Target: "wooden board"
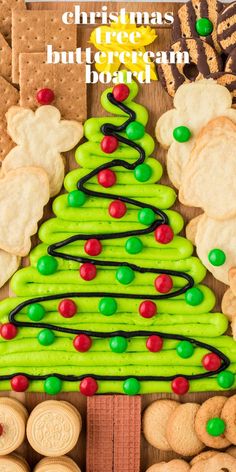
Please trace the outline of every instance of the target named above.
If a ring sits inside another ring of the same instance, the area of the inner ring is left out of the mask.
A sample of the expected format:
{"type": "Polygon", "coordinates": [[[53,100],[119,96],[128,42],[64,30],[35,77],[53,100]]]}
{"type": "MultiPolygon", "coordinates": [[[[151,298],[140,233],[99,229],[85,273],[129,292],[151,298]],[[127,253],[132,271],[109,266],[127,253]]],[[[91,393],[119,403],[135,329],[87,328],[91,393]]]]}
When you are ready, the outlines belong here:
{"type": "MultiPolygon", "coordinates": [[[[138,102],[142,103],[149,111],[150,117],[148,127],[148,131],[153,137],[156,122],[160,115],[167,110],[172,107],[172,100],[166,93],[158,82],[155,82],[141,86],[138,98],[138,102]]],[[[81,10],[86,11],[100,11],[103,4],[107,5],[109,10],[116,11],[123,7],[130,11],[172,11],[176,12],[181,3],[148,3],[144,2],[120,3],[107,3],[91,2],[89,3],[80,3],[81,10]]],[[[141,472],[145,472],[148,467],[154,463],[164,460],[169,460],[177,456],[173,453],[164,453],[159,451],[151,446],[142,437],[141,454],[141,472]]],[[[101,84],[97,84],[88,86],[88,116],[93,117],[105,115],[107,114],[101,109],[100,100],[101,93],[106,87],[101,84]]],[[[171,28],[165,27],[157,27],[158,38],[150,49],[155,50],[168,50],[171,43],[171,28]]],[[[70,455],[80,466],[83,472],[85,472],[85,428],[84,426],[82,435],[76,448],[72,451],[70,455]]],[[[61,394],[56,397],[59,399],[63,399],[71,402],[79,409],[82,414],[85,426],[86,409],[86,399],[78,393],[73,393],[69,394],[61,394]]],[[[72,9],[77,2],[72,3],[63,2],[41,3],[36,3],[28,4],[28,8],[35,9],[57,9],[67,11],[72,9]]],[[[48,398],[43,394],[10,394],[23,401],[26,405],[29,411],[39,402],[48,398]]],[[[214,290],[217,296],[217,301],[216,310],[220,308],[220,302],[226,287],[222,284],[218,282],[209,274],[205,280],[206,284],[214,290]]],[[[87,42],[94,26],[80,26],[78,29],[78,45],[84,48],[90,46],[87,42]]],[[[26,443],[19,450],[29,462],[33,466],[40,460],[40,456],[37,454],[26,443]]],[[[177,395],[163,394],[147,395],[142,397],[142,405],[143,409],[154,400],[161,397],[178,399],[177,395]]],[[[186,222],[191,218],[198,214],[197,210],[187,208],[177,202],[175,207],[184,217],[186,222]]],[[[213,395],[211,393],[201,394],[190,394],[181,398],[181,402],[196,401],[200,402],[213,395]]],[[[164,153],[157,145],[153,155],[164,164],[164,153]]],[[[76,167],[72,152],[70,153],[67,171],[76,167]]],[[[5,286],[0,292],[1,298],[5,298],[8,294],[8,286],[5,286]]],[[[45,212],[44,220],[51,217],[50,204],[45,212]]],[[[161,182],[166,184],[171,185],[166,174],[166,169],[161,182]]],[[[36,245],[38,241],[37,237],[33,237],[33,244],[36,245]]]]}

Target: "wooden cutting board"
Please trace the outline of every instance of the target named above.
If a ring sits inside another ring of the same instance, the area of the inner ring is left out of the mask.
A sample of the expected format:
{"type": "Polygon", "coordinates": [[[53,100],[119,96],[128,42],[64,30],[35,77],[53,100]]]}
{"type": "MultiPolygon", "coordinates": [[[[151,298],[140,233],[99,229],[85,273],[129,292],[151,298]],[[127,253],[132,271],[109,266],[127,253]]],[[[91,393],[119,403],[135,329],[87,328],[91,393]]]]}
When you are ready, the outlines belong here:
{"type": "MultiPolygon", "coordinates": [[[[172,100],[163,89],[159,82],[153,82],[153,83],[140,86],[140,92],[138,98],[138,102],[142,103],[149,111],[150,117],[148,127],[148,131],[154,138],[154,131],[156,122],[160,115],[172,107],[172,100]]],[[[80,3],[81,11],[100,11],[103,4],[107,5],[109,11],[119,11],[123,6],[128,11],[167,11],[176,12],[182,3],[169,3],[157,2],[153,3],[139,2],[124,3],[112,2],[103,3],[97,2],[90,2],[88,3],[80,3]]],[[[148,466],[163,460],[169,460],[177,456],[173,453],[164,453],[159,451],[148,444],[142,436],[141,451],[141,472],[145,472],[148,466]]],[[[88,117],[93,117],[107,115],[102,109],[100,103],[100,96],[105,87],[102,84],[88,85],[88,117]]],[[[171,27],[156,27],[158,38],[150,48],[152,50],[168,50],[171,43],[171,27]]],[[[74,5],[79,2],[34,2],[27,4],[29,9],[55,9],[67,11],[72,10],[74,5]]],[[[83,416],[84,426],[86,417],[86,398],[78,393],[59,394],[57,398],[69,401],[77,407],[83,416]]],[[[83,433],[76,448],[69,454],[80,466],[83,472],[85,472],[85,457],[86,453],[85,444],[85,428],[83,428],[83,433]]],[[[19,394],[11,393],[10,395],[15,397],[24,402],[30,412],[36,404],[49,398],[44,394],[19,394]]],[[[216,310],[220,308],[220,302],[226,287],[217,281],[209,274],[206,279],[206,284],[214,290],[217,296],[217,303],[216,310]]],[[[89,37],[94,26],[78,26],[78,46],[84,48],[90,46],[88,43],[89,37]]],[[[42,458],[33,451],[26,441],[19,451],[28,461],[32,467],[42,458]]],[[[154,394],[141,397],[143,410],[150,403],[159,398],[169,398],[178,399],[177,395],[163,394],[154,394]]],[[[186,222],[198,213],[196,209],[190,209],[185,207],[177,202],[175,207],[184,217],[186,222]]],[[[181,398],[181,402],[195,401],[200,402],[211,396],[212,392],[204,394],[189,394],[181,398]]],[[[164,153],[160,148],[156,147],[154,156],[164,164],[164,153]]],[[[74,160],[73,153],[70,153],[67,171],[76,167],[74,160]]],[[[8,294],[8,285],[0,290],[0,298],[5,298],[8,294]]],[[[44,220],[48,219],[51,216],[50,203],[45,211],[44,220]]],[[[161,182],[170,185],[164,165],[164,176],[161,182]]],[[[33,245],[37,245],[38,241],[37,236],[33,238],[33,245]]]]}

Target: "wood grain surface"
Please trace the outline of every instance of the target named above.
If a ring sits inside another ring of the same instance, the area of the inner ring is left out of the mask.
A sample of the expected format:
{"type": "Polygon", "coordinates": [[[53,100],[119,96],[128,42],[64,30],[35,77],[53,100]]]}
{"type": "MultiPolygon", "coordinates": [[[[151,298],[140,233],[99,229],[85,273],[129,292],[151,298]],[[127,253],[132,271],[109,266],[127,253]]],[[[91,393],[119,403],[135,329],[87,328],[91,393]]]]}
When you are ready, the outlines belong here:
{"type": "MultiPolygon", "coordinates": [[[[160,82],[154,82],[140,87],[140,91],[137,101],[143,104],[149,111],[150,117],[148,127],[148,131],[154,138],[154,130],[156,122],[160,115],[167,110],[172,107],[172,100],[162,88],[160,82]]],[[[102,5],[107,5],[109,11],[116,11],[123,7],[130,11],[171,11],[176,12],[180,5],[179,3],[144,3],[140,2],[124,3],[106,2],[108,3],[91,2],[87,3],[80,3],[81,10],[86,11],[100,11],[102,5]]],[[[142,437],[141,456],[141,472],[145,472],[151,464],[176,457],[175,453],[164,453],[159,451],[151,446],[142,437]]],[[[100,103],[100,96],[105,87],[100,84],[88,86],[88,116],[92,117],[107,115],[102,109],[100,103]]],[[[153,50],[162,50],[169,49],[171,42],[171,27],[157,27],[158,40],[149,48],[153,50]]],[[[42,3],[38,2],[27,5],[29,9],[57,9],[66,11],[71,10],[77,2],[52,2],[42,3]]],[[[86,405],[86,399],[80,393],[73,393],[69,394],[61,394],[56,397],[62,399],[72,402],[82,414],[85,427],[86,405]]],[[[85,472],[85,428],[76,448],[69,454],[79,465],[83,472],[85,472]]],[[[38,403],[48,398],[46,394],[18,394],[10,393],[25,403],[29,411],[38,403]]],[[[213,289],[217,296],[217,302],[216,309],[220,309],[220,301],[225,290],[225,286],[217,281],[209,274],[204,282],[213,289]]],[[[88,42],[90,34],[94,26],[78,26],[78,46],[84,47],[89,46],[88,42]]],[[[19,450],[29,462],[32,467],[35,464],[40,460],[40,456],[33,451],[26,442],[19,450]]],[[[199,214],[197,210],[187,208],[177,202],[175,207],[184,217],[186,222],[191,218],[199,214]]],[[[156,399],[161,397],[178,399],[177,395],[159,394],[147,395],[142,397],[142,405],[143,409],[151,402],[156,399]]],[[[204,394],[189,394],[181,398],[181,402],[196,401],[200,402],[209,397],[212,396],[212,392],[204,394]]],[[[164,176],[161,182],[170,185],[166,172],[165,166],[164,153],[157,145],[153,155],[164,164],[164,176]]],[[[74,160],[73,153],[70,153],[68,160],[67,171],[76,167],[74,160]]],[[[45,212],[44,219],[48,219],[51,215],[51,204],[49,204],[45,212]]],[[[8,285],[1,289],[1,298],[5,298],[8,294],[8,285]]],[[[33,239],[33,245],[37,245],[38,240],[36,235],[33,239]]],[[[24,260],[24,265],[28,262],[24,260]]]]}

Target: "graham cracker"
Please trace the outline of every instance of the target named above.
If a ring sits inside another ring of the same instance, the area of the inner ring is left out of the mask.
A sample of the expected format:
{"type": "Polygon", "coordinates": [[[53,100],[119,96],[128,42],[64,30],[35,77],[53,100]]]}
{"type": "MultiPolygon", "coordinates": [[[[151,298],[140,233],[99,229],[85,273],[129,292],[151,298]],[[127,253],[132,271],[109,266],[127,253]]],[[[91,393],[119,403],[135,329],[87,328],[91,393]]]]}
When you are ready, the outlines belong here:
{"type": "Polygon", "coordinates": [[[140,472],[140,457],[141,435],[141,396],[127,396],[115,395],[114,400],[114,463],[113,467],[115,472],[140,472]]]}
{"type": "Polygon", "coordinates": [[[55,99],[53,103],[61,112],[62,118],[83,121],[87,118],[87,99],[85,77],[85,63],[81,64],[46,64],[46,53],[20,53],[20,105],[24,107],[28,107],[34,110],[39,106],[36,97],[37,91],[43,88],[49,88],[53,90],[55,95],[55,99]]]}
{"type": "Polygon", "coordinates": [[[77,26],[73,24],[65,25],[62,21],[62,12],[58,11],[47,10],[43,11],[29,10],[13,10],[12,17],[12,48],[13,52],[12,61],[12,78],[14,83],[19,83],[19,57],[20,53],[45,52],[47,45],[51,44],[54,50],[61,51],[75,51],[77,44],[77,26]]]}
{"type": "Polygon", "coordinates": [[[8,110],[12,106],[17,105],[19,100],[19,94],[17,90],[2,77],[0,75],[0,160],[2,161],[8,153],[14,146],[14,144],[7,132],[7,123],[5,115],[8,110]]]}
{"type": "Polygon", "coordinates": [[[86,472],[112,472],[113,470],[113,395],[103,395],[101,396],[88,397],[87,402],[87,431],[86,454],[86,472]]]}
{"type": "Polygon", "coordinates": [[[0,0],[0,32],[8,42],[10,45],[11,39],[12,15],[12,10],[16,8],[18,9],[25,10],[26,8],[25,0],[0,0]]]}
{"type": "Polygon", "coordinates": [[[11,48],[5,39],[4,37],[0,32],[0,73],[4,78],[10,82],[11,82],[12,66],[12,52],[11,48]]]}

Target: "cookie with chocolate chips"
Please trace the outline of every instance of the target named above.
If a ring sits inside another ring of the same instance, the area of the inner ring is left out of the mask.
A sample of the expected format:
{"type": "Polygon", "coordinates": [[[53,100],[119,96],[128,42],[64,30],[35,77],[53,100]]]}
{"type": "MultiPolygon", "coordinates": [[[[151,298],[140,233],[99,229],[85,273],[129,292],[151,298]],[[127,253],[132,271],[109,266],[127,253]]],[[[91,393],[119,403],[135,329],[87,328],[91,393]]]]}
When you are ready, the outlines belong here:
{"type": "Polygon", "coordinates": [[[225,7],[220,14],[218,19],[217,32],[217,38],[220,45],[222,49],[226,54],[230,54],[234,48],[236,44],[236,1],[225,7]]]}

